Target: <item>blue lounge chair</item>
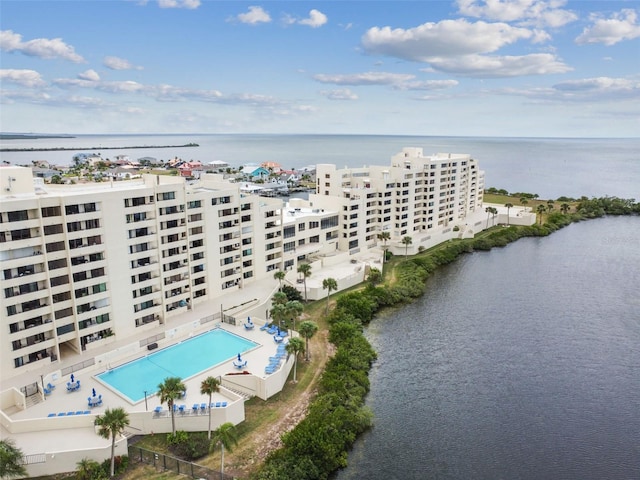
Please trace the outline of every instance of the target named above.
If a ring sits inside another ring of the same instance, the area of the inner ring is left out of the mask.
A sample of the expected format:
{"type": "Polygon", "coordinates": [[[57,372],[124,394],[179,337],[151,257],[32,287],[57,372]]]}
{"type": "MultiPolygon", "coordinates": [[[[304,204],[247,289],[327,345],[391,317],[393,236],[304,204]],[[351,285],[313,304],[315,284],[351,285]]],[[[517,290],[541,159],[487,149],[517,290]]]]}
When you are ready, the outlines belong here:
{"type": "Polygon", "coordinates": [[[49,384],[48,382],[47,387],[49,390],[53,390],[55,389],[55,385],[54,385],[50,383],[49,384]]]}
{"type": "Polygon", "coordinates": [[[89,410],[85,410],[83,413],[86,415],[90,414],[91,412],[89,410]]]}
{"type": "Polygon", "coordinates": [[[162,412],[162,408],[161,406],[157,406],[154,410],[154,411],[156,414],[160,414],[162,412]]]}
{"type": "Polygon", "coordinates": [[[193,404],[192,409],[194,413],[197,413],[199,408],[199,405],[197,404],[193,404]]]}
{"type": "Polygon", "coordinates": [[[44,388],[43,391],[45,396],[47,396],[51,394],[51,390],[47,388],[44,388]]]}
{"type": "Polygon", "coordinates": [[[273,326],[267,330],[267,332],[268,334],[273,335],[277,333],[278,329],[276,326],[273,326]]]}
{"type": "Polygon", "coordinates": [[[54,413],[50,413],[49,412],[48,417],[54,417],[57,415],[54,413]]]}
{"type": "Polygon", "coordinates": [[[183,405],[180,405],[178,408],[179,412],[183,414],[185,411],[185,407],[187,406],[183,405]]]}
{"type": "Polygon", "coordinates": [[[64,413],[66,412],[60,412],[56,415],[59,417],[67,415],[64,413]]]}
{"type": "Polygon", "coordinates": [[[74,414],[74,412],[72,411],[69,412],[68,411],[66,415],[69,416],[73,416],[74,414]]]}
{"type": "Polygon", "coordinates": [[[207,407],[206,403],[201,403],[200,405],[200,409],[202,412],[206,411],[207,407]]]}
{"type": "Polygon", "coordinates": [[[283,337],[276,335],[273,336],[275,342],[278,343],[282,343],[284,339],[283,337]]]}
{"type": "Polygon", "coordinates": [[[83,413],[83,412],[81,409],[80,411],[76,411],[75,414],[76,415],[82,415],[83,413]]]}
{"type": "Polygon", "coordinates": [[[262,326],[260,328],[261,331],[264,331],[269,329],[273,326],[271,324],[267,322],[262,326]]]}
{"type": "Polygon", "coordinates": [[[216,402],[215,404],[215,408],[220,408],[221,406],[221,402],[216,402]]]}
{"type": "Polygon", "coordinates": [[[222,402],[221,405],[221,407],[225,407],[227,406],[227,402],[222,402]]]}

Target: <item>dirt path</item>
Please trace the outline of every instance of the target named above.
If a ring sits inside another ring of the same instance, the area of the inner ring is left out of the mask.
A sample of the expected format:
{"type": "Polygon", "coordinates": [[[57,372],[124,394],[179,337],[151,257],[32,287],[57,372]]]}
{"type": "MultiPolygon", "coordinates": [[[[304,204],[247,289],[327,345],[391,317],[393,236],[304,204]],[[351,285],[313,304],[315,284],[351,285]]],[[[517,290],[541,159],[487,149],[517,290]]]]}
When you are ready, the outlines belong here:
{"type": "MultiPolygon", "coordinates": [[[[311,362],[305,363],[303,358],[298,361],[298,382],[294,385],[290,379],[287,385],[285,391],[266,402],[261,403],[257,400],[246,408],[246,422],[259,422],[258,417],[265,418],[264,422],[241,438],[239,445],[230,453],[225,453],[225,472],[232,474],[240,478],[248,478],[249,474],[263,463],[268,454],[282,446],[281,435],[294,428],[306,415],[309,404],[315,395],[319,378],[323,372],[327,361],[333,350],[332,346],[328,341],[328,332],[324,324],[315,336],[310,340],[311,362]]],[[[322,325],[318,318],[310,318],[322,325]]]]}

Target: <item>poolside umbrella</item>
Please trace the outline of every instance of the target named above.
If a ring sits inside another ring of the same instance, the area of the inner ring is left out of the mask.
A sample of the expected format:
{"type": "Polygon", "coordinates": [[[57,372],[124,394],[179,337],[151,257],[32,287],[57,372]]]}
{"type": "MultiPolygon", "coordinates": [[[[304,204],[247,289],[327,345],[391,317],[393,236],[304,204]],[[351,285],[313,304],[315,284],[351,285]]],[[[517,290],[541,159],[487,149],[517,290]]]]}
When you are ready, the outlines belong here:
{"type": "Polygon", "coordinates": [[[240,363],[241,361],[241,355],[242,354],[238,353],[237,358],[240,363]]]}
{"type": "Polygon", "coordinates": [[[71,383],[75,382],[74,381],[74,374],[72,373],[70,377],[71,383]]]}
{"type": "Polygon", "coordinates": [[[95,388],[92,388],[92,396],[95,397],[96,395],[96,393],[95,388]]]}

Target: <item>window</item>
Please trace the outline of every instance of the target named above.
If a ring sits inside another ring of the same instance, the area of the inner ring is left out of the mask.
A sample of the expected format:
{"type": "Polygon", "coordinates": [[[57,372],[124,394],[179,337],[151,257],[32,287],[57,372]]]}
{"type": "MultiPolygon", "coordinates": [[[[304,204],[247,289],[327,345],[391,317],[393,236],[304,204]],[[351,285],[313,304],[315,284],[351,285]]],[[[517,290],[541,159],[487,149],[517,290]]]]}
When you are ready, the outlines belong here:
{"type": "Polygon", "coordinates": [[[16,211],[8,212],[8,221],[10,222],[14,222],[19,221],[28,220],[28,214],[27,210],[19,210],[21,211],[16,211]]]}
{"type": "Polygon", "coordinates": [[[337,215],[327,218],[321,220],[321,229],[326,229],[328,228],[337,227],[339,223],[339,219],[337,215]]]}
{"type": "Polygon", "coordinates": [[[61,210],[59,206],[54,206],[50,207],[42,207],[41,210],[42,216],[43,218],[55,216],[60,216],[61,214],[61,210]]]}
{"type": "Polygon", "coordinates": [[[159,201],[174,200],[175,198],[175,192],[165,192],[157,194],[157,197],[159,201]]]}
{"type": "Polygon", "coordinates": [[[199,208],[203,205],[202,204],[201,200],[197,200],[193,201],[189,201],[187,204],[187,208],[191,209],[192,208],[199,208]]]}
{"type": "Polygon", "coordinates": [[[45,236],[54,234],[58,234],[63,232],[63,228],[61,224],[57,224],[53,225],[45,225],[44,228],[44,234],[45,236]]]}

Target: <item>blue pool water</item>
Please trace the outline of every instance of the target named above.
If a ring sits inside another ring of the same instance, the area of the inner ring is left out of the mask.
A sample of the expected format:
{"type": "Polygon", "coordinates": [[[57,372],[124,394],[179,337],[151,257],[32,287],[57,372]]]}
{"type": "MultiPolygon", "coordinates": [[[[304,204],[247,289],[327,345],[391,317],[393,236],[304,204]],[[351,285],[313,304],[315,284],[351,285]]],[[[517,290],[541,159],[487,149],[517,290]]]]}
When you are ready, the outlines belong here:
{"type": "Polygon", "coordinates": [[[220,329],[215,329],[161,350],[98,375],[97,379],[135,403],[144,399],[146,390],[148,396],[157,392],[159,384],[167,377],[178,377],[184,380],[223,362],[231,360],[239,353],[243,353],[252,349],[258,344],[220,329]]]}

